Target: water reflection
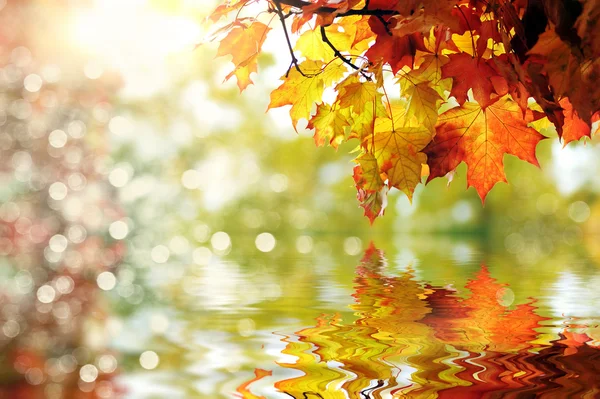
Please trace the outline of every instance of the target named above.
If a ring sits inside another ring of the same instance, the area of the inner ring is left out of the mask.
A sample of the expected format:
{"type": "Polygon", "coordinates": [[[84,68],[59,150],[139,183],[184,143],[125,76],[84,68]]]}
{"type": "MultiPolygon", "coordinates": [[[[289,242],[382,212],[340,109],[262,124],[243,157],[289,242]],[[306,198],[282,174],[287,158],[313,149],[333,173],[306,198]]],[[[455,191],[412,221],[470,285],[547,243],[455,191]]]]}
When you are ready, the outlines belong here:
{"type": "MultiPolygon", "coordinates": [[[[278,392],[294,398],[464,398],[522,398],[529,397],[552,398],[595,398],[600,392],[600,341],[592,333],[597,326],[578,324],[565,325],[549,340],[543,332],[550,324],[551,317],[542,316],[534,299],[515,305],[512,290],[492,277],[485,264],[468,280],[462,293],[451,287],[436,286],[416,278],[412,269],[396,275],[387,272],[385,255],[374,247],[370,247],[357,267],[353,293],[355,318],[332,314],[317,314],[315,325],[282,337],[284,360],[277,361],[277,367],[288,369],[287,373],[275,372],[289,377],[275,381],[274,386],[278,392]]],[[[237,391],[245,398],[263,398],[252,393],[252,383],[271,376],[272,371],[256,369],[254,378],[240,385],[237,391]]]]}

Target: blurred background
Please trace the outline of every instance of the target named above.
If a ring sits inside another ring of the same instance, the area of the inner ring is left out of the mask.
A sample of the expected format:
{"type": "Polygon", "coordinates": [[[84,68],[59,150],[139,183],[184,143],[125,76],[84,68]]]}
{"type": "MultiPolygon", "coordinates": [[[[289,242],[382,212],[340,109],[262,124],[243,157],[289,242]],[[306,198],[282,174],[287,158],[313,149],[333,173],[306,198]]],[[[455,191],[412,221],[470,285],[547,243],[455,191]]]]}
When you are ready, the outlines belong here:
{"type": "MultiPolygon", "coordinates": [[[[222,82],[232,68],[227,59],[215,59],[216,43],[202,43],[208,29],[203,20],[216,4],[194,0],[100,0],[94,1],[0,0],[0,398],[147,398],[230,397],[258,366],[268,368],[281,349],[280,340],[273,332],[313,325],[319,313],[343,312],[351,316],[354,269],[371,241],[385,252],[392,273],[410,268],[419,280],[462,288],[484,261],[495,277],[513,288],[514,304],[538,297],[542,314],[556,318],[546,333],[551,337],[568,317],[597,320],[600,247],[596,234],[600,233],[600,150],[593,141],[562,146],[551,132],[538,148],[541,169],[508,156],[506,160],[509,185],[497,184],[483,207],[474,189],[466,190],[464,164],[458,169],[451,184],[443,178],[417,189],[412,206],[403,194],[392,191],[386,213],[371,226],[358,205],[352,179],[352,143],[337,149],[315,147],[310,130],[293,131],[286,108],[265,112],[270,93],[290,64],[276,31],[266,43],[255,85],[240,95],[234,81],[222,82]]],[[[587,334],[600,338],[596,327],[587,334]]]]}

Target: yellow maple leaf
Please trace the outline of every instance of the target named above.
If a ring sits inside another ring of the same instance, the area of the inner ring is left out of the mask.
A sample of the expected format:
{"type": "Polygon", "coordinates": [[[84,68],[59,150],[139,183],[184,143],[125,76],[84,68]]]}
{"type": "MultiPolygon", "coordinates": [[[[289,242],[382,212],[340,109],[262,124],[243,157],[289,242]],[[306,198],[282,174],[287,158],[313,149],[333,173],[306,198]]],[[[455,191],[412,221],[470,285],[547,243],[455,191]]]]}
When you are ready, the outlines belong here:
{"type": "Polygon", "coordinates": [[[370,103],[365,106],[363,110],[357,113],[351,112],[349,119],[351,122],[348,139],[356,138],[362,143],[373,135],[375,122],[377,117],[385,115],[385,112],[382,104],[378,104],[376,108],[374,103],[370,103]]]}
{"type": "Polygon", "coordinates": [[[406,78],[410,79],[414,84],[425,82],[429,82],[431,86],[443,99],[447,99],[446,92],[451,90],[452,84],[452,78],[443,78],[441,68],[450,61],[447,56],[435,54],[426,54],[421,57],[422,62],[418,68],[412,70],[406,74],[406,78]]]}
{"type": "Polygon", "coordinates": [[[378,117],[374,126],[374,134],[364,140],[365,151],[374,155],[381,173],[386,173],[388,186],[397,188],[405,193],[410,200],[412,195],[416,186],[421,180],[422,164],[426,164],[427,158],[422,151],[433,138],[433,133],[426,126],[407,126],[407,102],[401,99],[392,104],[388,104],[387,115],[378,117]]]}
{"type": "MultiPolygon", "coordinates": [[[[323,61],[327,62],[335,57],[334,52],[328,44],[324,42],[319,28],[305,31],[298,39],[295,46],[295,50],[300,51],[306,59],[316,61],[323,61]]],[[[345,32],[338,32],[338,25],[332,25],[325,28],[327,37],[334,46],[338,49],[343,49],[350,48],[353,38],[345,32]]]]}
{"type": "Polygon", "coordinates": [[[406,113],[407,119],[415,125],[423,125],[433,133],[435,133],[435,125],[437,121],[439,107],[443,99],[428,83],[424,82],[415,84],[408,79],[402,79],[400,83],[402,90],[402,95],[406,97],[408,101],[406,113]]]}
{"type": "Polygon", "coordinates": [[[386,173],[388,180],[388,185],[396,188],[404,192],[411,201],[415,187],[421,182],[421,176],[422,164],[427,163],[427,156],[421,151],[431,140],[433,136],[432,132],[424,126],[420,127],[398,127],[393,130],[375,133],[372,143],[368,143],[372,151],[376,158],[382,172],[386,173]]]}
{"type": "Polygon", "coordinates": [[[347,109],[340,110],[326,104],[321,104],[317,106],[317,112],[309,121],[307,128],[310,129],[315,129],[314,139],[316,146],[322,146],[328,144],[337,149],[337,148],[345,139],[345,129],[350,123],[346,114],[348,113],[347,109]]]}
{"type": "Polygon", "coordinates": [[[353,107],[353,110],[358,113],[365,109],[368,103],[379,103],[383,95],[378,91],[375,83],[371,82],[361,82],[356,75],[352,75],[339,83],[336,87],[339,93],[338,98],[338,102],[342,108],[353,107]]]}
{"type": "Polygon", "coordinates": [[[365,153],[357,157],[354,161],[358,164],[354,169],[354,178],[357,188],[364,190],[367,192],[378,192],[383,186],[383,181],[381,178],[377,161],[373,154],[365,153]]]}
{"type": "Polygon", "coordinates": [[[304,118],[308,120],[310,118],[312,107],[315,102],[320,102],[324,89],[336,81],[342,78],[346,70],[340,62],[333,62],[324,67],[323,61],[308,61],[302,62],[299,66],[301,73],[294,68],[291,69],[288,76],[282,76],[283,83],[271,93],[270,98],[271,100],[267,109],[275,108],[287,105],[291,105],[290,114],[295,130],[299,120],[304,118]]]}
{"type": "MultiPolygon", "coordinates": [[[[452,34],[452,40],[458,49],[463,53],[470,54],[468,55],[474,56],[475,48],[474,43],[480,35],[473,35],[471,31],[466,31],[463,35],[456,34],[452,34]]],[[[450,52],[448,50],[444,50],[445,54],[450,52]]]]}

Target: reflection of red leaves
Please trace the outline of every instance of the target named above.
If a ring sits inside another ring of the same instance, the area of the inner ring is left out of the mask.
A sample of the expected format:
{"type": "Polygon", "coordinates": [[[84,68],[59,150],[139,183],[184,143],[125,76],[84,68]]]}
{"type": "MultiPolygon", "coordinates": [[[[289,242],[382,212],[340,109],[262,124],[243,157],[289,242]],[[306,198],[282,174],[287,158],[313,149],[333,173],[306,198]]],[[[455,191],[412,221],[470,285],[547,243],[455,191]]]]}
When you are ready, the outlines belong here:
{"type": "Polygon", "coordinates": [[[529,343],[536,338],[537,334],[535,330],[545,318],[535,314],[536,308],[531,303],[521,304],[511,310],[500,304],[497,296],[498,292],[506,287],[493,279],[485,265],[478,274],[465,286],[471,293],[470,298],[463,300],[446,290],[438,290],[427,299],[433,309],[432,313],[426,316],[423,322],[436,328],[436,337],[457,347],[477,352],[485,349],[494,351],[505,352],[517,351],[529,347],[529,343]]]}
{"type": "Polygon", "coordinates": [[[503,292],[508,292],[509,287],[496,281],[485,266],[465,285],[470,294],[465,300],[454,291],[421,283],[409,272],[396,276],[386,276],[382,267],[386,262],[382,252],[371,243],[357,269],[353,309],[358,320],[345,323],[340,315],[318,316],[314,327],[305,328],[295,333],[297,339],[283,339],[287,344],[284,354],[293,356],[297,359],[281,366],[301,371],[302,375],[277,382],[274,387],[292,397],[310,397],[312,392],[325,398],[359,397],[358,392],[369,392],[372,397],[383,397],[383,391],[397,397],[414,397],[450,399],[462,398],[529,397],[552,399],[589,391],[597,385],[597,377],[600,373],[600,350],[589,345],[590,339],[586,334],[563,332],[560,340],[545,348],[532,342],[539,336],[535,330],[545,318],[537,315],[535,304],[528,303],[509,308],[498,303],[503,292]],[[397,370],[406,366],[410,368],[410,386],[398,379],[397,370]]]}
{"type": "Polygon", "coordinates": [[[560,340],[556,341],[556,343],[567,346],[564,350],[564,355],[567,356],[577,353],[579,347],[581,347],[585,345],[592,340],[587,334],[583,333],[571,332],[565,329],[559,334],[561,338],[560,340]]]}
{"type": "Polygon", "coordinates": [[[271,371],[258,368],[254,370],[255,377],[252,379],[243,383],[237,387],[236,392],[240,394],[235,396],[245,399],[267,399],[263,396],[256,396],[249,390],[249,386],[253,383],[261,379],[272,375],[271,371]]]}

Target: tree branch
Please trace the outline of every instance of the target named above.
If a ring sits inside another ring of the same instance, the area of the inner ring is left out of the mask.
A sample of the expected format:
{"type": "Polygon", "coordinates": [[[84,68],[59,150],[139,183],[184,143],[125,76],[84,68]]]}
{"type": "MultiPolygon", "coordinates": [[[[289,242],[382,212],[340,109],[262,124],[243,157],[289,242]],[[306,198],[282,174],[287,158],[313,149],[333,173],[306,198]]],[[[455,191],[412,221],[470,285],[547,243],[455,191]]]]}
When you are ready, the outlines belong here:
{"type": "Polygon", "coordinates": [[[383,16],[379,15],[377,15],[378,20],[382,23],[386,31],[389,36],[392,36],[392,33],[389,28],[389,24],[388,21],[385,20],[383,16]]]}
{"type": "MultiPolygon", "coordinates": [[[[354,15],[365,15],[384,16],[388,16],[399,15],[398,11],[393,10],[377,9],[373,10],[368,8],[368,1],[367,4],[364,8],[360,9],[352,9],[345,12],[336,14],[337,17],[342,17],[354,15]]],[[[315,4],[302,0],[275,0],[275,3],[278,3],[302,9],[304,7],[313,5],[315,4]]],[[[320,7],[313,11],[316,13],[321,13],[332,14],[336,13],[339,9],[332,7],[320,7]]]]}
{"type": "Polygon", "coordinates": [[[360,72],[363,77],[369,81],[371,81],[371,77],[365,74],[363,70],[354,64],[347,58],[341,54],[339,50],[334,46],[327,36],[325,26],[321,26],[320,28],[322,40],[333,50],[335,56],[337,57],[352,68],[360,72]]]}
{"type": "MultiPolygon", "coordinates": [[[[280,1],[275,0],[274,2],[276,9],[278,15],[282,25],[285,37],[288,47],[292,60],[292,64],[299,73],[304,77],[308,77],[301,69],[299,66],[298,61],[294,53],[293,49],[287,29],[285,21],[286,18],[282,10],[281,6],[280,1]]],[[[290,69],[291,71],[291,65],[286,74],[286,78],[289,74],[290,69]]]]}

